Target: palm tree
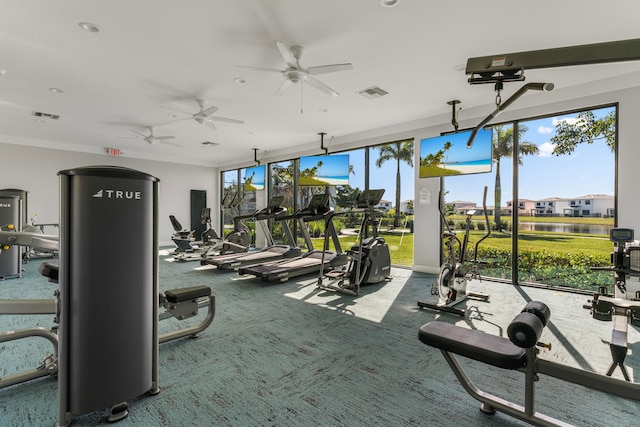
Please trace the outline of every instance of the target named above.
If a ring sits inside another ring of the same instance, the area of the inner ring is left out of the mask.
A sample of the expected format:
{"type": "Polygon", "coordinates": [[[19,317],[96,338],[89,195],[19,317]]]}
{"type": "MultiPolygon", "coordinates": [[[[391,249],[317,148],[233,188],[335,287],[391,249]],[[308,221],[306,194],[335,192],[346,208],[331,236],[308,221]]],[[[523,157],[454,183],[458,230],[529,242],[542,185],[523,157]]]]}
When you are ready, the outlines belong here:
{"type": "MultiPolygon", "coordinates": [[[[493,160],[496,166],[495,184],[494,191],[494,216],[497,230],[501,231],[502,227],[500,207],[501,205],[501,188],[500,169],[501,159],[504,157],[512,158],[514,142],[513,127],[504,128],[503,126],[494,126],[493,151],[493,160]]],[[[539,150],[536,145],[528,141],[521,140],[521,137],[528,131],[528,127],[520,125],[518,129],[518,135],[519,145],[518,149],[519,153],[518,164],[523,165],[522,155],[532,155],[537,154],[539,150]]],[[[518,202],[514,200],[512,209],[518,209],[518,202]]]]}
{"type": "Polygon", "coordinates": [[[448,141],[444,143],[443,149],[446,154],[445,162],[445,165],[448,161],[448,157],[450,149],[452,145],[452,143],[448,141]]]}
{"type": "Polygon", "coordinates": [[[401,179],[400,176],[400,167],[401,161],[404,161],[413,167],[413,140],[406,140],[389,143],[378,147],[379,155],[375,162],[376,165],[379,169],[387,160],[395,159],[397,164],[396,178],[395,207],[394,227],[399,226],[400,220],[401,179]]]}

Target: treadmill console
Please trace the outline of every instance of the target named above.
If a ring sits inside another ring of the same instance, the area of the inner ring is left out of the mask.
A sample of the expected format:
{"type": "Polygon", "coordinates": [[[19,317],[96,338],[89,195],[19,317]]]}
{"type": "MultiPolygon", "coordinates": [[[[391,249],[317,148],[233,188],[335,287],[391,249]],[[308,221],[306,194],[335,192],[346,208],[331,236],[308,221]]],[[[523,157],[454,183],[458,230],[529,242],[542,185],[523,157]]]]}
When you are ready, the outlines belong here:
{"type": "Polygon", "coordinates": [[[618,228],[612,228],[610,231],[610,240],[616,243],[623,243],[630,242],[634,240],[634,229],[618,228]]]}
{"type": "Polygon", "coordinates": [[[380,202],[385,191],[384,189],[370,189],[362,192],[357,196],[356,201],[356,208],[372,208],[380,202]]]}
{"type": "Polygon", "coordinates": [[[328,207],[329,198],[329,194],[323,193],[319,194],[314,194],[311,199],[307,207],[300,210],[297,214],[304,215],[314,215],[320,213],[328,207]]]}
{"type": "Polygon", "coordinates": [[[272,196],[269,201],[266,207],[258,211],[256,215],[273,214],[277,214],[287,210],[281,206],[285,196],[279,195],[277,196],[272,196]]]}

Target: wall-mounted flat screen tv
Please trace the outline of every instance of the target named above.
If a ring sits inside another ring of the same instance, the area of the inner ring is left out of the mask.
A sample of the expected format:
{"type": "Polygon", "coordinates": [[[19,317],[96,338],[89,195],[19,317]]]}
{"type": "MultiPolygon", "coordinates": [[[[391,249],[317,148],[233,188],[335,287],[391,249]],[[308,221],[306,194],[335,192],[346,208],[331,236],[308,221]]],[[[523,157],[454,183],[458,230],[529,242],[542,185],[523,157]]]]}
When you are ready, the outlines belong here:
{"type": "Polygon", "coordinates": [[[300,158],[299,181],[299,185],[304,186],[343,186],[349,184],[349,154],[342,154],[340,155],[310,156],[300,158]]]}
{"type": "Polygon", "coordinates": [[[251,191],[264,190],[265,184],[265,165],[248,168],[245,170],[244,183],[244,188],[245,192],[251,191]]]}
{"type": "Polygon", "coordinates": [[[420,166],[419,177],[422,178],[474,174],[492,172],[492,130],[482,129],[477,132],[472,148],[467,148],[466,144],[472,131],[463,131],[420,140],[420,166]]]}

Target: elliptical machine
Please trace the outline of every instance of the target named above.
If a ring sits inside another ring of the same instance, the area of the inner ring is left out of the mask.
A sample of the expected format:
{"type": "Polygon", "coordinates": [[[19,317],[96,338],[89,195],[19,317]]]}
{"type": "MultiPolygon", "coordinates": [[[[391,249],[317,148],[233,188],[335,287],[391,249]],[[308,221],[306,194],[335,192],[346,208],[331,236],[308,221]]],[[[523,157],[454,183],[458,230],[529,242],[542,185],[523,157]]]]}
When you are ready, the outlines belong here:
{"type": "Polygon", "coordinates": [[[222,209],[228,214],[233,216],[233,231],[223,239],[216,242],[212,245],[203,253],[199,259],[220,255],[234,253],[239,253],[248,251],[252,241],[251,231],[243,221],[254,217],[256,212],[246,215],[240,215],[240,206],[244,198],[239,193],[235,193],[229,202],[225,203],[228,198],[228,193],[223,199],[222,209]]]}
{"type": "MultiPolygon", "coordinates": [[[[335,216],[362,213],[363,217],[358,235],[358,242],[346,252],[350,261],[342,268],[335,268],[325,273],[323,262],[318,279],[318,288],[342,292],[354,295],[358,295],[362,285],[378,283],[391,280],[390,272],[391,264],[389,248],[384,238],[378,236],[379,216],[383,214],[374,207],[379,203],[384,193],[384,188],[375,190],[366,190],[360,193],[355,202],[355,208],[347,211],[335,214],[327,219],[327,223],[331,222],[335,216]]],[[[328,236],[325,234],[325,248],[328,244],[328,236]]]]}
{"type": "Polygon", "coordinates": [[[451,313],[464,316],[467,310],[454,307],[469,298],[485,301],[489,301],[489,295],[480,293],[467,292],[467,279],[481,279],[478,270],[479,263],[477,259],[479,244],[491,235],[491,230],[486,207],[487,188],[485,185],[483,197],[483,207],[486,231],[485,235],[475,243],[474,258],[472,259],[470,269],[466,259],[469,240],[471,218],[476,214],[475,210],[466,211],[465,232],[463,242],[458,238],[455,231],[449,226],[442,208],[442,196],[440,200],[439,209],[442,221],[447,229],[442,235],[447,254],[447,258],[440,268],[437,281],[432,284],[431,294],[439,297],[438,303],[434,303],[418,301],[418,307],[451,313]],[[457,245],[459,253],[455,250],[457,245]]]}

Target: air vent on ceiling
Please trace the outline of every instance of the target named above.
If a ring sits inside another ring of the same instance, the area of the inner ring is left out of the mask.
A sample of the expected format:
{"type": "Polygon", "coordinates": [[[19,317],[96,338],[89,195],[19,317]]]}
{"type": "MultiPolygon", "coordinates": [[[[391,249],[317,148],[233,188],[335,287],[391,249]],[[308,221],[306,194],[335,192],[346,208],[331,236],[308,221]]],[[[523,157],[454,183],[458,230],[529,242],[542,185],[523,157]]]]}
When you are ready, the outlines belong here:
{"type": "Polygon", "coordinates": [[[43,118],[47,119],[58,120],[60,116],[59,115],[41,112],[34,111],[33,110],[32,115],[38,118],[43,118]]]}
{"type": "Polygon", "coordinates": [[[358,92],[361,95],[369,99],[375,99],[379,98],[388,94],[386,91],[376,86],[371,87],[358,92]]]}

